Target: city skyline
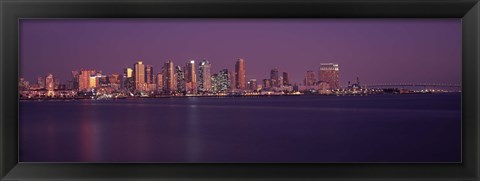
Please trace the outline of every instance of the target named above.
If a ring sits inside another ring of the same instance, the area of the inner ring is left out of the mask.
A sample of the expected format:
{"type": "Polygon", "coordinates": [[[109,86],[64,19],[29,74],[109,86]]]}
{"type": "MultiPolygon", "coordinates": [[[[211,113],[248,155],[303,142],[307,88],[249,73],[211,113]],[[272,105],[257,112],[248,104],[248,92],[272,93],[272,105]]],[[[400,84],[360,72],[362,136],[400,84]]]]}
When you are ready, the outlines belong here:
{"type": "Polygon", "coordinates": [[[131,62],[141,60],[153,66],[154,74],[157,74],[166,60],[172,60],[181,66],[189,60],[199,61],[206,59],[213,63],[211,73],[226,69],[233,72],[235,59],[244,58],[249,61],[246,65],[247,71],[245,80],[270,78],[271,68],[278,68],[279,73],[288,72],[290,82],[302,84],[305,72],[309,70],[316,72],[320,62],[335,62],[342,65],[340,84],[344,86],[358,76],[365,82],[373,83],[402,82],[419,82],[460,83],[461,79],[461,34],[460,21],[455,19],[437,20],[303,20],[296,21],[276,20],[184,20],[155,20],[22,20],[20,31],[20,67],[21,76],[30,81],[51,72],[63,81],[70,79],[70,71],[85,68],[101,70],[106,74],[119,73],[126,67],[131,67],[131,62]],[[122,31],[114,28],[124,27],[132,32],[139,32],[132,29],[133,25],[139,26],[140,31],[150,35],[155,34],[154,40],[148,40],[141,33],[125,37],[122,31]],[[228,43],[232,48],[220,48],[219,43],[228,43]],[[233,38],[229,36],[235,28],[238,37],[233,38]],[[219,38],[225,38],[238,41],[227,42],[219,38]],[[87,44],[99,44],[95,47],[83,46],[87,44]],[[389,53],[381,52],[383,45],[389,53]],[[163,50],[153,49],[153,44],[163,50]],[[169,44],[173,48],[165,48],[165,44],[169,44]],[[186,31],[190,28],[198,31],[186,31]],[[324,29],[325,34],[318,34],[324,29]],[[73,32],[78,37],[71,37],[73,32]],[[163,38],[167,43],[160,43],[163,38]],[[241,49],[240,46],[251,45],[241,49]],[[92,56],[96,58],[79,58],[92,56]],[[213,35],[210,29],[218,34],[213,35]],[[185,35],[191,32],[195,35],[185,35]],[[271,46],[265,46],[270,42],[271,46]],[[333,43],[339,41],[344,43],[333,43]],[[143,45],[138,47],[132,45],[143,45]],[[98,37],[100,33],[103,37],[98,37]]]}

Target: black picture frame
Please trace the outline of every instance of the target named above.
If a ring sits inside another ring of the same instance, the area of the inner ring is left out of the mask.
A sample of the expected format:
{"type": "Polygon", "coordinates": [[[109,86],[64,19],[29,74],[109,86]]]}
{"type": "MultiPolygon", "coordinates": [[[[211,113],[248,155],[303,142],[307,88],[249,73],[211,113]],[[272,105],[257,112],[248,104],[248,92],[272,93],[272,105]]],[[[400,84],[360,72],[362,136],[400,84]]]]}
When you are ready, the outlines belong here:
{"type": "Polygon", "coordinates": [[[190,180],[194,179],[205,180],[298,180],[302,179],[317,180],[455,180],[470,181],[479,180],[480,176],[479,116],[480,90],[479,78],[480,62],[480,4],[478,0],[300,0],[296,1],[266,0],[196,0],[143,0],[139,1],[129,0],[37,0],[0,0],[0,118],[0,180],[7,180],[190,180]],[[462,18],[462,163],[357,163],[279,164],[191,163],[68,163],[18,163],[18,18],[462,18]]]}

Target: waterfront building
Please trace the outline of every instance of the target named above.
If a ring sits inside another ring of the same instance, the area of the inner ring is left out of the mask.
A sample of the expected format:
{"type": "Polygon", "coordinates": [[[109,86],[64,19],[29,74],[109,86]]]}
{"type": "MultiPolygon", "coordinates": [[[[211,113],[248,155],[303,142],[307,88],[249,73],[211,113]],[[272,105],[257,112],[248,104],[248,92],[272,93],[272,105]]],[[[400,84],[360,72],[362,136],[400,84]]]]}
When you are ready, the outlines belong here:
{"type": "Polygon", "coordinates": [[[197,81],[195,69],[195,62],[194,60],[190,60],[190,61],[186,63],[185,70],[185,75],[186,89],[187,93],[197,94],[197,81]]]}
{"type": "Polygon", "coordinates": [[[282,83],[283,81],[283,85],[288,86],[290,85],[288,73],[287,72],[283,72],[283,77],[282,75],[283,79],[282,83]]]}
{"type": "Polygon", "coordinates": [[[54,76],[50,73],[48,73],[45,77],[45,88],[47,92],[47,96],[49,97],[53,97],[54,95],[54,91],[55,83],[54,76]]]}
{"type": "Polygon", "coordinates": [[[198,91],[205,92],[210,92],[212,88],[211,79],[211,74],[210,69],[211,71],[211,64],[205,59],[200,62],[199,67],[198,87],[198,91]]]}
{"type": "Polygon", "coordinates": [[[231,80],[232,78],[231,74],[228,69],[223,69],[219,71],[218,75],[219,87],[219,91],[222,92],[226,92],[230,90],[232,86],[231,80]]]}
{"type": "Polygon", "coordinates": [[[178,92],[182,92],[182,93],[186,91],[185,81],[185,77],[184,72],[180,66],[176,66],[175,70],[175,74],[177,85],[177,90],[178,92]]]}
{"type": "Polygon", "coordinates": [[[271,84],[270,80],[272,79],[263,79],[263,88],[266,89],[270,89],[271,88],[271,84]]]}
{"type": "Polygon", "coordinates": [[[315,72],[310,70],[308,71],[307,72],[304,79],[304,85],[307,86],[314,86],[316,84],[315,73],[315,72]]]}
{"type": "Polygon", "coordinates": [[[248,86],[249,90],[256,91],[257,89],[257,80],[255,79],[250,79],[248,82],[248,86]]]}
{"type": "Polygon", "coordinates": [[[246,87],[246,71],[245,60],[240,58],[241,59],[237,59],[235,66],[235,88],[237,89],[244,90],[246,87]]]}
{"type": "Polygon", "coordinates": [[[83,69],[80,72],[78,83],[79,81],[79,91],[88,91],[86,90],[93,88],[90,85],[90,77],[95,74],[95,70],[91,70],[83,69]]]}
{"type": "Polygon", "coordinates": [[[71,89],[73,90],[77,90],[79,87],[79,80],[80,72],[76,70],[72,71],[71,72],[72,79],[71,82],[71,89]]]}
{"type": "Polygon", "coordinates": [[[143,87],[145,87],[145,82],[146,84],[145,77],[146,77],[145,70],[145,66],[141,60],[140,60],[132,66],[134,66],[134,67],[133,71],[135,88],[136,92],[138,92],[144,90],[143,87]]]}
{"type": "Polygon", "coordinates": [[[150,65],[146,65],[145,68],[145,82],[148,84],[153,84],[154,82],[154,76],[153,67],[150,65]]]}
{"type": "Polygon", "coordinates": [[[212,87],[212,91],[213,93],[217,93],[220,92],[220,82],[219,75],[217,74],[213,74],[211,77],[212,87]]]}
{"type": "Polygon", "coordinates": [[[29,82],[24,79],[25,78],[20,78],[19,83],[19,90],[24,91],[28,90],[29,88],[29,82]]]}
{"type": "Polygon", "coordinates": [[[172,60],[168,60],[168,61],[164,63],[163,72],[163,82],[164,86],[163,87],[165,92],[170,93],[176,91],[176,81],[175,74],[174,65],[172,60]]]}
{"type": "Polygon", "coordinates": [[[339,65],[334,63],[322,63],[320,64],[319,73],[319,81],[325,82],[329,84],[331,89],[338,89],[340,88],[339,81],[339,65]]]}
{"type": "Polygon", "coordinates": [[[37,78],[37,80],[38,88],[41,89],[45,88],[45,78],[40,76],[40,77],[37,78]]]}
{"type": "Polygon", "coordinates": [[[157,73],[156,80],[157,89],[156,90],[160,92],[163,91],[163,87],[164,83],[163,78],[163,74],[161,73],[157,73]]]}
{"type": "Polygon", "coordinates": [[[279,77],[280,79],[279,74],[279,72],[277,68],[275,68],[271,70],[270,74],[270,78],[271,86],[274,87],[278,87],[280,86],[280,82],[279,77]]]}
{"type": "Polygon", "coordinates": [[[125,88],[128,92],[133,93],[135,90],[135,86],[133,76],[133,69],[131,68],[126,68],[124,69],[123,78],[123,88],[125,88]]]}
{"type": "Polygon", "coordinates": [[[98,77],[95,75],[91,75],[89,78],[89,86],[87,87],[92,88],[96,88],[98,85],[98,77]]]}

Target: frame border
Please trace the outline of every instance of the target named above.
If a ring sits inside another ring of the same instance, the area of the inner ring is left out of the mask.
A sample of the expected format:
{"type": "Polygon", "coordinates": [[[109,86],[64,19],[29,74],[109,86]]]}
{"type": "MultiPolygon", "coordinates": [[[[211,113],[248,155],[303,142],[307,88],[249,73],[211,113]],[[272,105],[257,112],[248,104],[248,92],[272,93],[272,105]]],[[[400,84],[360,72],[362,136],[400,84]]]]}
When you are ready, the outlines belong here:
{"type": "Polygon", "coordinates": [[[203,0],[199,1],[189,0],[97,0],[0,0],[0,152],[0,180],[134,180],[189,180],[193,179],[206,180],[290,180],[308,179],[313,180],[462,180],[478,180],[480,176],[479,112],[480,92],[480,5],[479,0],[303,0],[296,1],[292,0],[203,0]],[[249,163],[18,163],[18,127],[17,123],[18,119],[18,19],[25,18],[193,18],[199,18],[462,18],[462,139],[462,163],[297,163],[283,164],[261,163],[257,164],[249,163]]]}

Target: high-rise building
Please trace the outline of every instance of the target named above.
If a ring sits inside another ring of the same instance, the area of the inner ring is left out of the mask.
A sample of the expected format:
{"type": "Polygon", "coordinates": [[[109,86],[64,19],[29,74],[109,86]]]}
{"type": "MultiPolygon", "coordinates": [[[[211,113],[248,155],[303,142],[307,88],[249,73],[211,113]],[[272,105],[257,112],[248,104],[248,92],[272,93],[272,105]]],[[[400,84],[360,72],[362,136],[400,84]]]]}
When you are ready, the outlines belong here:
{"type": "Polygon", "coordinates": [[[89,88],[94,88],[98,87],[98,84],[99,80],[97,76],[98,75],[91,75],[89,78],[89,88]]]}
{"type": "Polygon", "coordinates": [[[255,91],[256,89],[257,91],[257,80],[255,79],[250,79],[248,82],[248,86],[249,90],[255,91]]]}
{"type": "Polygon", "coordinates": [[[320,64],[319,73],[319,81],[328,83],[332,89],[338,89],[340,88],[339,79],[339,65],[334,63],[322,63],[320,64]]]}
{"type": "Polygon", "coordinates": [[[145,66],[141,60],[140,60],[132,66],[134,66],[134,71],[133,76],[134,74],[135,89],[137,92],[142,91],[144,91],[145,86],[146,82],[145,77],[146,77],[145,70],[145,66]]]}
{"type": "Polygon", "coordinates": [[[146,65],[145,68],[145,80],[147,84],[153,84],[154,82],[154,76],[153,67],[150,65],[146,65]]]}
{"type": "Polygon", "coordinates": [[[37,80],[38,88],[42,89],[45,88],[45,78],[40,76],[40,77],[37,78],[37,80]]]}
{"type": "Polygon", "coordinates": [[[111,84],[120,84],[121,81],[120,78],[119,74],[112,74],[108,76],[108,83],[111,84]]]}
{"type": "Polygon", "coordinates": [[[205,92],[210,92],[212,88],[211,79],[211,74],[210,69],[211,71],[211,64],[205,59],[200,62],[199,67],[198,86],[198,91],[205,92]]]}
{"type": "Polygon", "coordinates": [[[72,84],[71,89],[78,89],[79,87],[79,75],[80,75],[79,71],[75,70],[73,71],[71,71],[72,78],[71,82],[72,80],[72,84]]]}
{"type": "Polygon", "coordinates": [[[308,71],[307,72],[305,76],[304,83],[305,86],[314,86],[316,83],[315,72],[310,70],[308,71]]]}
{"type": "Polygon", "coordinates": [[[47,95],[48,97],[52,97],[54,96],[55,80],[54,76],[50,73],[48,73],[45,77],[45,88],[47,91],[47,95]]]}
{"type": "Polygon", "coordinates": [[[123,86],[128,92],[133,93],[135,90],[135,85],[133,77],[133,69],[129,68],[125,68],[124,70],[123,77],[123,86]]]}
{"type": "Polygon", "coordinates": [[[280,81],[279,72],[277,68],[275,68],[271,70],[270,74],[271,86],[274,87],[279,87],[280,85],[280,81]]]}
{"type": "Polygon", "coordinates": [[[194,95],[197,91],[197,81],[195,69],[195,62],[194,60],[190,60],[190,61],[186,63],[185,70],[185,75],[186,89],[187,93],[194,93],[194,95]]]}
{"type": "Polygon", "coordinates": [[[266,89],[270,89],[271,88],[271,84],[270,80],[272,79],[263,79],[263,88],[266,89]]]}
{"type": "Polygon", "coordinates": [[[86,91],[92,88],[94,88],[90,86],[90,77],[93,75],[95,75],[95,70],[91,70],[83,69],[80,72],[78,83],[79,81],[79,91],[86,91]]]}
{"type": "Polygon", "coordinates": [[[161,73],[157,73],[156,79],[157,91],[158,91],[162,92],[163,90],[164,82],[163,73],[159,72],[161,73]]]}
{"type": "Polygon", "coordinates": [[[288,86],[290,85],[288,73],[287,72],[283,72],[283,77],[282,75],[283,79],[283,85],[288,86]]]}
{"type": "Polygon", "coordinates": [[[226,92],[231,89],[231,75],[228,69],[221,69],[218,74],[214,74],[211,79],[212,79],[212,91],[216,93],[221,92],[226,92]]]}
{"type": "Polygon", "coordinates": [[[245,60],[243,59],[237,59],[235,66],[235,87],[236,89],[245,90],[246,88],[246,73],[245,60]]]}
{"type": "Polygon", "coordinates": [[[164,85],[163,87],[165,92],[170,93],[176,91],[176,81],[175,74],[174,65],[172,60],[168,60],[168,61],[164,63],[163,72],[163,76],[164,80],[163,81],[164,85]]]}
{"type": "Polygon", "coordinates": [[[185,76],[184,72],[180,66],[176,66],[175,70],[175,74],[177,85],[177,91],[180,92],[184,92],[186,91],[185,80],[185,76]]]}

